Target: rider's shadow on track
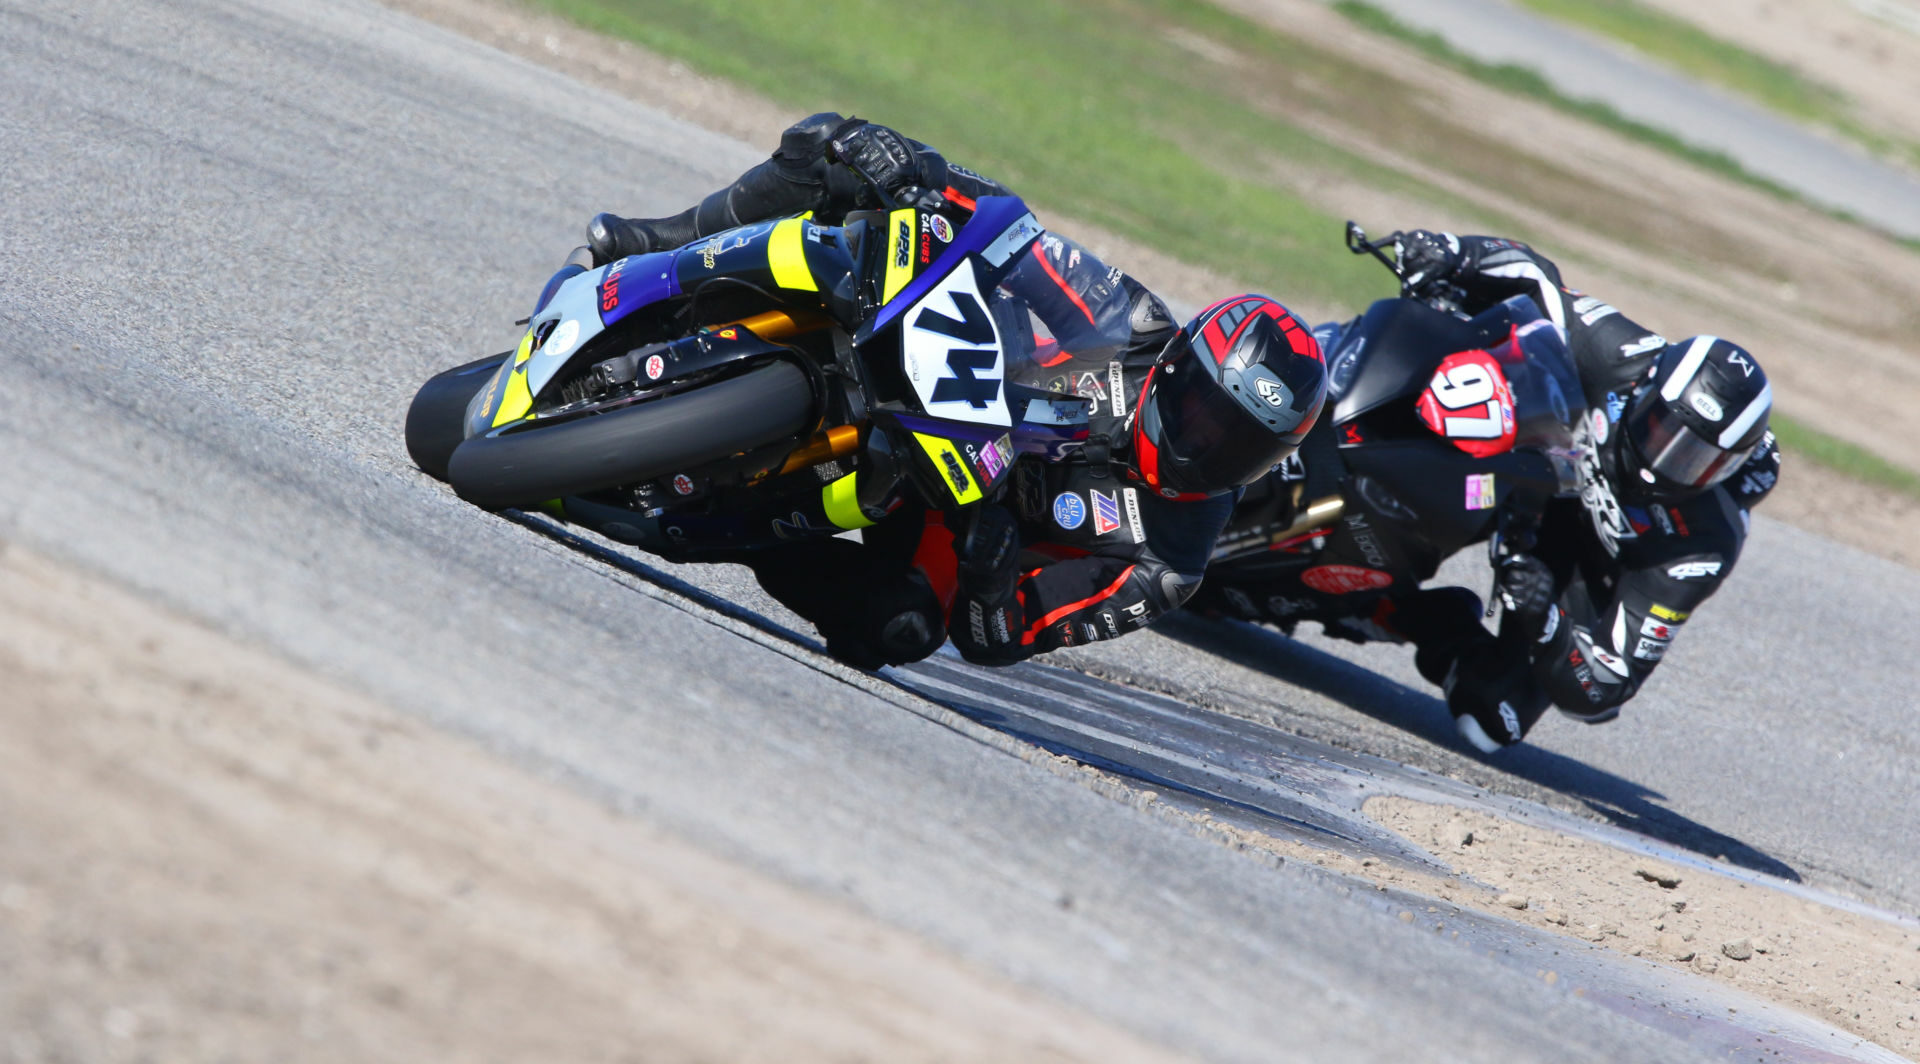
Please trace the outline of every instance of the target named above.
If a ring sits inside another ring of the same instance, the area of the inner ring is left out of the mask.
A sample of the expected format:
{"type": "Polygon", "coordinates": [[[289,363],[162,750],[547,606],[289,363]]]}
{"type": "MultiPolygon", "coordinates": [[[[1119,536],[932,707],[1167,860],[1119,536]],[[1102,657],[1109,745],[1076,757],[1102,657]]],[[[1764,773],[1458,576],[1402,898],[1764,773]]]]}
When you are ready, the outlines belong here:
{"type": "MultiPolygon", "coordinates": [[[[1239,621],[1218,621],[1180,613],[1157,624],[1155,630],[1188,646],[1329,698],[1371,718],[1438,745],[1480,757],[1455,731],[1444,702],[1427,691],[1414,689],[1270,629],[1239,621]]],[[[1640,784],[1528,743],[1480,759],[1486,764],[1521,779],[1573,796],[1616,826],[1714,859],[1722,857],[1730,864],[1796,882],[1802,878],[1793,868],[1760,850],[1655,803],[1666,797],[1640,784]]]]}
{"type": "MultiPolygon", "coordinates": [[[[1454,732],[1444,704],[1435,698],[1270,630],[1239,622],[1215,622],[1179,613],[1158,623],[1154,629],[1180,642],[1333,699],[1375,719],[1442,746],[1473,753],[1454,732]]],[[[1793,869],[1759,850],[1652,803],[1664,795],[1558,754],[1524,745],[1500,753],[1497,767],[1523,779],[1576,796],[1616,826],[1710,857],[1724,856],[1731,864],[1794,881],[1801,878],[1793,869]]],[[[689,599],[706,608],[801,647],[824,652],[818,640],[592,538],[581,536],[542,517],[509,511],[504,516],[575,551],[689,599]]]]}

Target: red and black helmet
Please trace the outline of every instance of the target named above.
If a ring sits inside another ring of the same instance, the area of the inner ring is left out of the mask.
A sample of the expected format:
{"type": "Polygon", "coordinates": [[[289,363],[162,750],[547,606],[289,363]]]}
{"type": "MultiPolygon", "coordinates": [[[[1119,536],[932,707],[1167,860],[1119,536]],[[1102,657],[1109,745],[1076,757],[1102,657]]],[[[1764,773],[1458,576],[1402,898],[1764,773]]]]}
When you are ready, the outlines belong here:
{"type": "Polygon", "coordinates": [[[1293,453],[1317,420],[1327,393],[1327,376],[1322,352],[1308,330],[1281,303],[1257,294],[1225,298],[1202,312],[1166,345],[1147,379],[1138,407],[1132,440],[1140,473],[1161,495],[1216,494],[1254,481],[1293,453]]]}
{"type": "Polygon", "coordinates": [[[1630,498],[1678,498],[1698,493],[1726,479],[1746,462],[1767,432],[1772,390],[1765,374],[1751,354],[1737,344],[1712,336],[1700,336],[1669,345],[1657,358],[1647,380],[1637,390],[1625,414],[1617,445],[1621,495],[1630,498]]]}

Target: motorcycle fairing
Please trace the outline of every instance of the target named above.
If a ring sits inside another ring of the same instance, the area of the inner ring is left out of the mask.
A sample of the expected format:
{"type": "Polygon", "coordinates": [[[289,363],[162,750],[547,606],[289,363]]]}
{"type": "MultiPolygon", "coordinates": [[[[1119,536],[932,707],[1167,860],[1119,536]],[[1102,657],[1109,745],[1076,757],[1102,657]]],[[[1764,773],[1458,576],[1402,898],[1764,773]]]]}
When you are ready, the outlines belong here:
{"type": "Polygon", "coordinates": [[[962,227],[928,267],[903,286],[856,335],[853,342],[858,347],[897,322],[908,308],[919,302],[968,255],[978,255],[985,263],[976,270],[982,291],[989,291],[1000,282],[1010,264],[1045,232],[1018,197],[984,197],[978,200],[972,218],[962,227]]]}
{"type": "Polygon", "coordinates": [[[611,326],[636,308],[678,295],[680,290],[672,268],[673,256],[670,252],[627,257],[593,270],[564,269],[555,278],[563,277],[531,319],[514,359],[502,365],[494,381],[478,396],[468,412],[467,436],[479,435],[528,416],[534,399],[571,359],[611,326]]]}
{"type": "Polygon", "coordinates": [[[715,278],[733,278],[761,287],[822,294],[820,280],[844,277],[850,268],[849,259],[839,247],[838,228],[818,225],[804,215],[775,221],[750,224],[721,232],[673,251],[675,276],[680,290],[693,293],[715,278]]]}
{"type": "MultiPolygon", "coordinates": [[[[1486,458],[1513,448],[1516,429],[1514,393],[1493,351],[1475,350],[1452,353],[1442,360],[1415,406],[1422,423],[1465,453],[1486,458]]],[[[1517,342],[1511,335],[1502,348],[1517,342]]]]}
{"type": "Polygon", "coordinates": [[[1012,423],[1004,393],[1007,356],[1000,328],[988,306],[990,288],[976,278],[975,257],[965,257],[931,287],[900,320],[902,364],[921,406],[928,414],[952,420],[1010,427],[1012,423]]]}
{"type": "Polygon", "coordinates": [[[1436,357],[1449,353],[1489,348],[1509,336],[1513,323],[1511,301],[1499,305],[1468,321],[1410,300],[1391,299],[1374,302],[1359,322],[1345,331],[1350,343],[1365,341],[1363,346],[1334,355],[1334,364],[1346,384],[1333,408],[1334,421],[1343,423],[1399,399],[1415,397],[1428,385],[1436,357]]]}

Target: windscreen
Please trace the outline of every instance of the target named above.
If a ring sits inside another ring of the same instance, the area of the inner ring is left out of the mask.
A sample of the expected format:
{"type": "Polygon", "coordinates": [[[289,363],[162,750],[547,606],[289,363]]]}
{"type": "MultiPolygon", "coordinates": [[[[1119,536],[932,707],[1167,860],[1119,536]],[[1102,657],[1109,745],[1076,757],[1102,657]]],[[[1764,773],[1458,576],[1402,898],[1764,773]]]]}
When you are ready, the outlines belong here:
{"type": "Polygon", "coordinates": [[[1516,423],[1514,449],[1532,449],[1548,457],[1554,467],[1561,495],[1578,495],[1580,486],[1576,427],[1588,413],[1570,351],[1559,328],[1542,316],[1532,300],[1520,297],[1502,304],[1512,316],[1514,331],[1511,341],[1491,349],[1513,391],[1516,423]]]}

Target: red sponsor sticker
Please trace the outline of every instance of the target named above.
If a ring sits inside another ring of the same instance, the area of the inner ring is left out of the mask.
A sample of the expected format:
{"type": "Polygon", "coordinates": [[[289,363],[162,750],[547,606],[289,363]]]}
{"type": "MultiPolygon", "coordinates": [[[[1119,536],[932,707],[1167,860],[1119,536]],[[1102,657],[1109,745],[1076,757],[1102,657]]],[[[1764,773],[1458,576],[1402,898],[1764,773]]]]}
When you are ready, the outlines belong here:
{"type": "Polygon", "coordinates": [[[1301,576],[1302,582],[1312,589],[1327,594],[1338,595],[1385,588],[1393,582],[1392,575],[1382,571],[1363,567],[1339,564],[1329,564],[1307,569],[1301,576]]]}
{"type": "Polygon", "coordinates": [[[690,477],[685,474],[678,474],[672,479],[673,487],[678,494],[685,496],[694,493],[694,485],[690,477]]]}
{"type": "Polygon", "coordinates": [[[1485,350],[1458,352],[1443,360],[1416,405],[1420,417],[1433,431],[1449,439],[1458,448],[1477,457],[1488,457],[1510,451],[1516,439],[1515,401],[1512,390],[1496,359],[1485,350]]]}
{"type": "Polygon", "coordinates": [[[665,365],[662,355],[655,354],[648,358],[645,368],[649,379],[657,379],[664,373],[665,365]]]}

